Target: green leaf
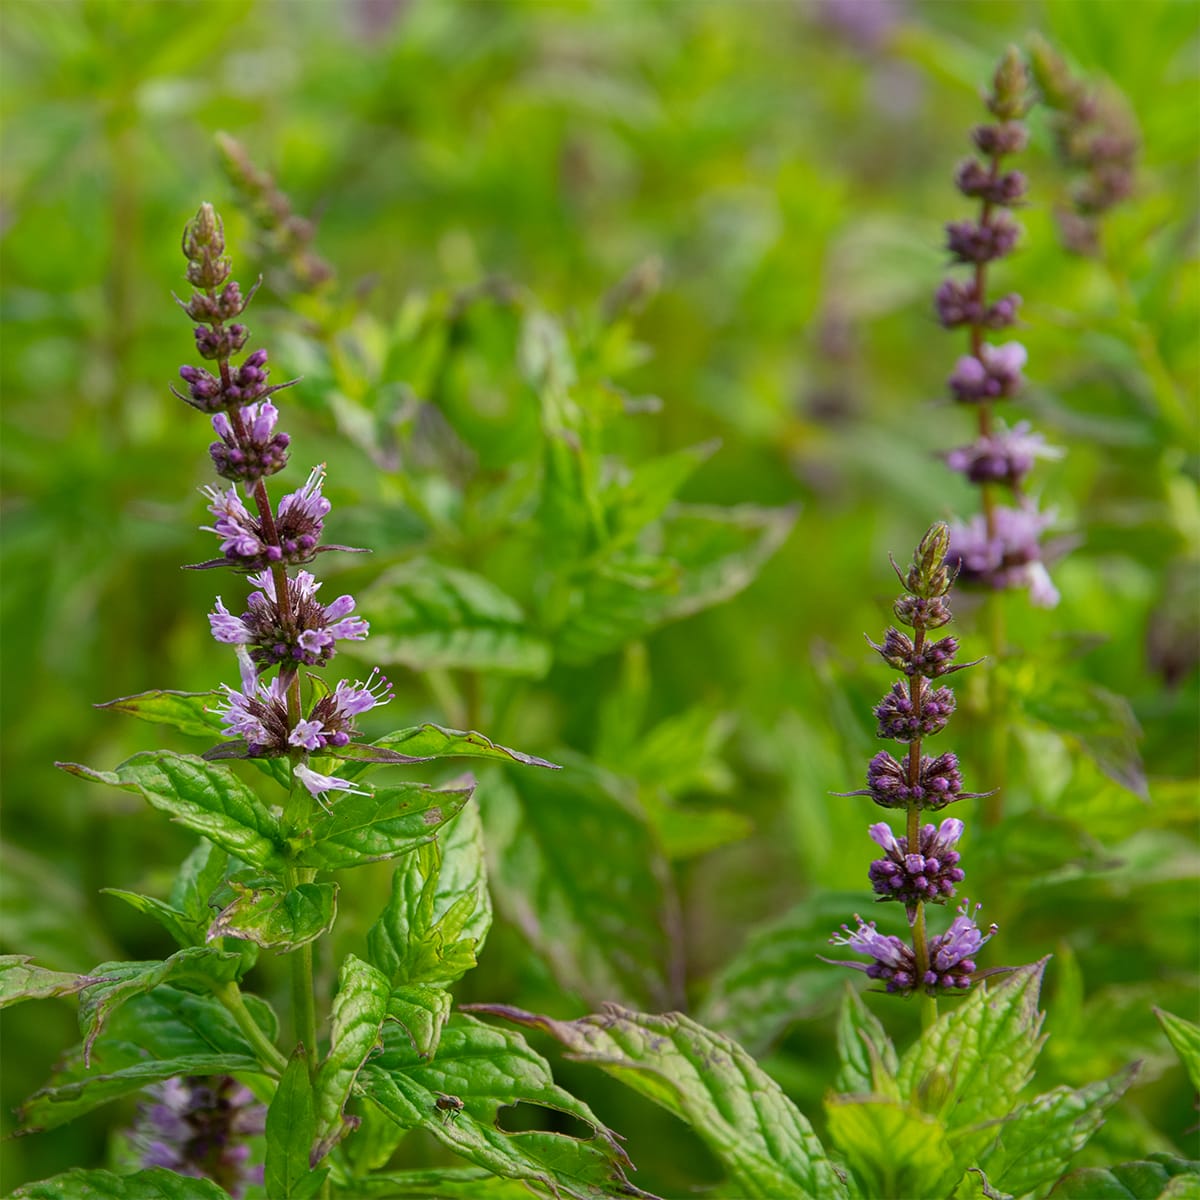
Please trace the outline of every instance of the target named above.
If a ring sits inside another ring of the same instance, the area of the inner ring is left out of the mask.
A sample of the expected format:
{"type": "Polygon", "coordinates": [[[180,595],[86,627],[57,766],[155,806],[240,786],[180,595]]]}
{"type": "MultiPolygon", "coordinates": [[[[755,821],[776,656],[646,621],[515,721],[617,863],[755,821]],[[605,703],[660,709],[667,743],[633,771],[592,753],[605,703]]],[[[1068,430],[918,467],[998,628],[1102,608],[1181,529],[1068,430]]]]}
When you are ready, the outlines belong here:
{"type": "Polygon", "coordinates": [[[405,984],[394,989],[388,1001],[387,1018],[398,1023],[409,1037],[414,1052],[419,1058],[428,1059],[436,1054],[442,1030],[450,1014],[452,1003],[450,993],[443,988],[414,984],[405,984]]]}
{"type": "Polygon", "coordinates": [[[960,1175],[942,1121],[897,1100],[866,1096],[832,1096],[825,1102],[830,1137],[861,1184],[866,1195],[885,1197],[932,1197],[944,1195],[960,1175]]]}
{"type": "Polygon", "coordinates": [[[615,1138],[584,1103],[555,1085],[548,1064],[527,1045],[519,1032],[492,1028],[456,1013],[444,1031],[436,1059],[420,1060],[403,1031],[389,1024],[384,1028],[385,1051],[365,1064],[358,1079],[367,1097],[403,1129],[423,1128],[459,1155],[500,1177],[536,1183],[555,1194],[582,1200],[609,1200],[615,1194],[641,1195],[624,1176],[628,1161],[615,1138]],[[564,1112],[588,1124],[595,1131],[590,1140],[537,1130],[509,1134],[499,1126],[499,1109],[522,1102],[564,1112]],[[462,1101],[462,1110],[449,1117],[437,1105],[443,1095],[462,1101]]]}
{"type": "Polygon", "coordinates": [[[1111,1169],[1089,1168],[1073,1172],[1061,1180],[1051,1194],[1054,1200],[1196,1200],[1200,1195],[1200,1163],[1163,1153],[1155,1153],[1142,1160],[1124,1163],[1111,1169]]]}
{"type": "Polygon", "coordinates": [[[991,1185],[985,1173],[976,1166],[967,1170],[953,1192],[951,1200],[1013,1200],[1012,1195],[996,1188],[991,1185]]]}
{"type": "Polygon", "coordinates": [[[540,679],[550,667],[550,648],[546,642],[529,631],[528,622],[518,603],[485,578],[464,570],[443,566],[427,559],[415,559],[384,574],[363,593],[363,606],[372,613],[372,659],[417,670],[457,668],[540,679]]]}
{"type": "MultiPolygon", "coordinates": [[[[450,757],[482,758],[511,762],[558,770],[558,765],[541,758],[499,745],[478,732],[463,732],[428,723],[420,726],[396,731],[377,740],[372,745],[411,756],[415,762],[450,757]]],[[[366,767],[361,764],[349,763],[341,772],[356,779],[366,767]]]]}
{"type": "Polygon", "coordinates": [[[211,1180],[183,1176],[165,1168],[155,1167],[128,1175],[119,1175],[106,1170],[88,1170],[77,1168],[45,1180],[26,1184],[11,1193],[10,1200],[227,1200],[227,1193],[211,1180]]]}
{"type": "Polygon", "coordinates": [[[1193,1087],[1200,1093],[1200,1026],[1163,1010],[1155,1008],[1154,1012],[1168,1039],[1176,1051],[1187,1072],[1193,1087]]]}
{"type": "Polygon", "coordinates": [[[58,972],[32,965],[32,957],[23,955],[0,955],[0,1009],[24,1001],[70,995],[99,981],[95,976],[58,972]]]}
{"type": "Polygon", "coordinates": [[[355,1080],[366,1058],[380,1042],[381,1027],[388,1013],[389,983],[385,976],[370,964],[350,954],[340,969],[338,991],[333,1002],[331,1044],[315,1080],[315,1099],[317,1119],[317,1141],[312,1150],[312,1162],[319,1161],[353,1125],[344,1117],[343,1110],[355,1080]]]}
{"type": "Polygon", "coordinates": [[[608,513],[607,523],[613,540],[618,542],[637,533],[660,518],[687,479],[720,448],[720,441],[714,440],[651,459],[634,467],[607,489],[602,498],[608,513]]]}
{"type": "Polygon", "coordinates": [[[310,1200],[320,1189],[329,1169],[312,1170],[310,1155],[316,1136],[316,1124],[314,1100],[304,1049],[300,1046],[294,1054],[280,1081],[267,1113],[264,1187],[271,1200],[310,1200]]]}
{"type": "Polygon", "coordinates": [[[894,1046],[882,1024],[867,1008],[858,992],[846,983],[837,1028],[837,1038],[840,1068],[834,1083],[835,1090],[843,1095],[855,1093],[871,1094],[888,1099],[899,1099],[895,1078],[898,1068],[898,1060],[894,1046]]]}
{"type": "Polygon", "coordinates": [[[101,964],[92,972],[98,979],[87,987],[81,998],[79,1009],[80,1028],[84,1036],[84,1059],[89,1060],[92,1047],[112,1012],[131,998],[151,991],[164,983],[189,983],[208,989],[238,978],[242,964],[242,956],[213,949],[193,947],[181,950],[164,961],[114,962],[101,964]]]}
{"type": "Polygon", "coordinates": [[[497,1177],[482,1167],[449,1167],[371,1175],[354,1181],[354,1196],[376,1200],[416,1200],[427,1197],[443,1200],[528,1200],[531,1193],[522,1182],[497,1177]]]}
{"type": "Polygon", "coordinates": [[[211,708],[223,698],[219,691],[193,693],[159,690],[153,690],[95,705],[100,709],[121,712],[151,723],[169,726],[187,735],[208,739],[221,734],[223,721],[211,708]]]}
{"type": "Polygon", "coordinates": [[[227,937],[250,941],[263,948],[292,949],[312,942],[332,928],[336,916],[338,887],[335,883],[300,883],[290,890],[278,879],[269,878],[248,884],[229,881],[237,897],[213,919],[206,940],[227,937]]]}
{"type": "Polygon", "coordinates": [[[297,840],[295,862],[301,866],[330,870],[344,869],[401,856],[432,840],[440,827],[462,810],[473,793],[473,784],[456,788],[435,788],[425,784],[405,783],[371,790],[371,794],[349,794],[339,798],[331,810],[320,813],[304,836],[297,840]]]}
{"type": "Polygon", "coordinates": [[[201,930],[206,929],[211,918],[210,902],[214,893],[224,881],[230,858],[223,850],[202,838],[182,865],[175,879],[170,896],[170,903],[174,908],[187,914],[201,930]]]}
{"type": "Polygon", "coordinates": [[[102,888],[102,894],[114,896],[155,921],[168,932],[181,947],[195,946],[203,942],[203,930],[185,914],[166,903],[155,898],[117,888],[102,888]]]}
{"type": "Polygon", "coordinates": [[[1067,1169],[1071,1161],[1103,1123],[1107,1112],[1132,1084],[1138,1069],[1136,1065],[1107,1080],[1097,1082],[1078,1089],[1059,1087],[1021,1106],[1001,1127],[996,1141],[980,1158],[979,1163],[994,1184],[1016,1195],[1024,1195],[1060,1177],[1067,1169]]]}
{"type": "Polygon", "coordinates": [[[645,821],[630,800],[622,782],[573,755],[563,776],[511,771],[489,775],[481,792],[492,889],[499,905],[539,955],[549,963],[560,982],[598,1000],[616,995],[650,1008],[665,1008],[673,1002],[679,939],[675,931],[676,909],[669,869],[645,821]]]}
{"type": "Polygon", "coordinates": [[[897,1078],[901,1097],[920,1111],[939,1116],[960,1154],[969,1160],[994,1134],[980,1124],[1008,1116],[1014,1100],[1032,1076],[1032,1067],[1044,1040],[1040,1033],[1043,1017],[1036,1007],[1046,959],[1037,963],[1018,968],[995,984],[978,984],[958,1007],[938,1019],[901,1059],[897,1078]]]}
{"type": "Polygon", "coordinates": [[[393,874],[390,903],[367,935],[368,959],[396,985],[403,983],[431,983],[445,986],[457,980],[474,966],[491,925],[492,913],[487,884],[482,826],[477,805],[468,805],[440,831],[438,838],[402,860],[393,874]]]}
{"type": "Polygon", "coordinates": [[[593,572],[576,582],[569,596],[555,636],[557,654],[565,664],[584,664],[660,627],[726,601],[745,589],[788,536],[796,516],[793,509],[677,507],[658,532],[654,554],[628,554],[601,561],[593,572]]]}
{"type": "Polygon", "coordinates": [[[141,794],[154,807],[248,863],[260,867],[282,867],[282,840],[277,821],[268,808],[227,768],[190,755],[181,755],[166,751],[141,752],[123,763],[113,772],[100,772],[75,764],[56,764],[71,774],[141,794]]]}
{"type": "Polygon", "coordinates": [[[1067,737],[1110,778],[1149,803],[1149,795],[1145,769],[1137,746],[1143,733],[1126,698],[1079,677],[1077,673],[1066,676],[1053,673],[1032,672],[1028,676],[1029,683],[1020,696],[1025,712],[1052,730],[1067,737]]]}
{"type": "Polygon", "coordinates": [[[775,1200],[783,1196],[821,1200],[846,1196],[846,1190],[808,1122],[776,1084],[737,1043],[700,1025],[682,1013],[651,1015],[631,1012],[610,1003],[598,1014],[567,1023],[496,1004],[471,1007],[549,1034],[565,1046],[577,1061],[591,1062],[689,1124],[725,1167],[744,1200],[775,1200]]]}

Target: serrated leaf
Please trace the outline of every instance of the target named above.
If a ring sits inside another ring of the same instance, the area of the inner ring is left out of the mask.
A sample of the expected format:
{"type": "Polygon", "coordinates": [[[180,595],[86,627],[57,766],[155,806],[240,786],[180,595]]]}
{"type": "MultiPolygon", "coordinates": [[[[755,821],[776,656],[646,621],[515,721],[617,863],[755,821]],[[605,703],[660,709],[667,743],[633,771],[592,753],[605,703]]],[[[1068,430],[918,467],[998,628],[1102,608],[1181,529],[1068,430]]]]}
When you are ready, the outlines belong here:
{"type": "Polygon", "coordinates": [[[181,755],[166,751],[141,752],[123,763],[113,772],[100,772],[75,764],[56,764],[72,774],[140,794],[154,807],[248,863],[260,867],[282,867],[282,840],[277,821],[268,808],[227,768],[190,755],[181,755]]]}
{"type": "Polygon", "coordinates": [[[901,1059],[897,1079],[901,1097],[915,1108],[940,1117],[959,1153],[968,1158],[991,1139],[991,1131],[979,1129],[980,1123],[1001,1118],[1009,1114],[1013,1101],[1031,1077],[1033,1064],[1044,1040],[1040,1033],[1043,1017],[1036,1007],[1046,960],[1019,968],[996,983],[979,983],[956,1009],[940,1017],[901,1059]]]}
{"type": "Polygon", "coordinates": [[[26,1184],[11,1193],[10,1200],[227,1200],[227,1193],[212,1181],[180,1175],[165,1168],[155,1167],[128,1175],[119,1175],[106,1170],[88,1170],[77,1168],[45,1180],[26,1184]]]}
{"type": "Polygon", "coordinates": [[[242,966],[242,956],[213,949],[192,947],[184,949],[162,961],[114,962],[101,964],[91,973],[98,978],[81,995],[79,1010],[80,1029],[84,1036],[84,1059],[89,1060],[92,1047],[112,1012],[131,998],[151,991],[165,983],[190,983],[206,990],[237,979],[242,966]]]}
{"type": "Polygon", "coordinates": [[[675,997],[676,961],[680,942],[675,932],[676,904],[668,866],[647,825],[618,780],[573,755],[563,776],[511,771],[489,777],[481,792],[491,886],[497,903],[564,984],[598,1000],[615,996],[652,1008],[668,1007],[675,997]]]}
{"type": "Polygon", "coordinates": [[[1149,795],[1145,769],[1138,748],[1142,733],[1129,702],[1123,697],[1073,674],[1069,677],[1038,671],[1031,676],[1028,688],[1019,693],[1023,708],[1030,716],[1074,743],[1110,778],[1148,803],[1149,795]]]}
{"type": "Polygon", "coordinates": [[[97,982],[97,976],[58,972],[32,965],[32,956],[20,955],[0,955],[0,1009],[21,1002],[70,995],[97,982]]]}
{"type": "Polygon", "coordinates": [[[436,1053],[442,1030],[450,1014],[452,1003],[450,993],[443,988],[414,984],[405,984],[394,988],[388,1001],[387,1019],[398,1023],[410,1039],[414,1053],[421,1059],[432,1058],[436,1053]]]}
{"type": "Polygon", "coordinates": [[[549,1034],[566,1047],[574,1060],[593,1063],[689,1124],[725,1167],[744,1200],[774,1200],[782,1196],[823,1200],[847,1195],[844,1187],[807,1120],[777,1085],[738,1044],[679,1013],[656,1015],[636,1013],[608,1003],[599,1014],[566,1022],[495,1004],[471,1007],[549,1034]]]}
{"type": "Polygon", "coordinates": [[[263,1185],[270,1200],[309,1200],[319,1191],[328,1172],[326,1168],[314,1171],[310,1162],[310,1155],[316,1136],[315,1103],[305,1053],[301,1046],[294,1054],[280,1080],[266,1116],[266,1153],[263,1185]]]}
{"type": "Polygon", "coordinates": [[[478,806],[470,803],[442,829],[437,839],[401,861],[394,872],[389,903],[367,936],[368,959],[396,985],[404,983],[431,983],[445,986],[457,980],[474,966],[491,925],[492,913],[485,868],[483,835],[478,806]]]}
{"type": "Polygon", "coordinates": [[[355,1080],[366,1058],[379,1043],[381,1028],[387,1015],[390,987],[385,975],[366,962],[350,954],[344,962],[339,973],[339,987],[333,1002],[331,1044],[314,1082],[317,1138],[312,1150],[312,1163],[318,1162],[353,1125],[344,1117],[343,1110],[355,1080]]]}
{"type": "Polygon", "coordinates": [[[218,914],[207,931],[206,941],[227,937],[250,941],[263,948],[276,949],[293,949],[312,942],[332,928],[336,917],[338,885],[331,883],[300,883],[291,889],[275,878],[246,885],[231,881],[231,886],[238,895],[218,914]]]}
{"type": "Polygon", "coordinates": [[[419,558],[387,572],[368,588],[362,598],[372,617],[372,658],[382,663],[400,664],[414,670],[457,668],[539,678],[550,668],[550,649],[547,643],[530,631],[528,622],[518,603],[482,576],[419,558]]]}
{"type": "Polygon", "coordinates": [[[872,1094],[888,1099],[899,1099],[895,1078],[898,1068],[898,1060],[894,1046],[882,1024],[867,1008],[858,992],[846,983],[837,1026],[837,1038],[840,1066],[834,1085],[836,1091],[845,1095],[857,1093],[872,1094]]]}
{"type": "Polygon", "coordinates": [[[366,1096],[403,1129],[423,1128],[455,1152],[500,1177],[540,1184],[555,1194],[581,1200],[609,1200],[614,1195],[644,1195],[626,1181],[627,1161],[613,1135],[582,1102],[555,1085],[548,1064],[528,1046],[517,1031],[495,1029],[456,1013],[443,1033],[437,1056],[430,1062],[418,1058],[403,1031],[385,1024],[385,1052],[364,1065],[359,1081],[366,1096]],[[589,1141],[542,1131],[509,1133],[500,1128],[496,1115],[502,1107],[523,1102],[564,1112],[588,1124],[596,1131],[589,1141]],[[462,1110],[449,1116],[437,1104],[444,1095],[462,1101],[462,1110]]]}
{"type": "Polygon", "coordinates": [[[440,788],[418,783],[403,783],[395,786],[376,788],[366,795],[348,794],[336,799],[331,810],[321,812],[303,837],[296,840],[294,862],[300,866],[331,870],[345,869],[404,855],[435,838],[439,828],[461,811],[473,793],[474,785],[440,788]]]}
{"type": "Polygon", "coordinates": [[[832,1096],[825,1102],[830,1137],[869,1196],[893,1197],[942,1196],[960,1176],[942,1121],[900,1101],[868,1096],[832,1096]]]}
{"type": "Polygon", "coordinates": [[[1160,1009],[1154,1009],[1155,1014],[1167,1037],[1177,1053],[1186,1070],[1193,1087],[1200,1093],[1200,1026],[1160,1009]]]}
{"type": "Polygon", "coordinates": [[[951,1200],[1014,1200],[1012,1195],[991,1185],[985,1173],[976,1166],[967,1170],[953,1192],[951,1200]]]}
{"type": "Polygon", "coordinates": [[[1163,1153],[1154,1153],[1145,1159],[1124,1163],[1111,1169],[1088,1168],[1073,1172],[1061,1180],[1051,1193],[1052,1200],[1196,1200],[1200,1195],[1200,1163],[1163,1153]]]}
{"type": "Polygon", "coordinates": [[[1001,1127],[995,1142],[978,1160],[993,1183],[1016,1195],[1024,1195],[1060,1177],[1066,1170],[1075,1156],[1104,1122],[1105,1115],[1130,1086],[1138,1071],[1134,1066],[1108,1079],[1076,1089],[1061,1086],[1021,1106],[1001,1127]]]}
{"type": "Polygon", "coordinates": [[[576,583],[555,635],[556,652],[563,662],[582,665],[667,623],[687,617],[728,600],[748,586],[787,538],[795,519],[795,510],[745,507],[727,509],[679,505],[659,529],[653,553],[629,554],[601,561],[593,572],[576,583]]]}
{"type": "MultiPolygon", "coordinates": [[[[795,1021],[831,1008],[844,981],[817,958],[828,951],[829,934],[861,900],[860,894],[823,893],[790,909],[774,921],[752,932],[743,947],[717,975],[697,1016],[704,1025],[726,1034],[756,1054],[768,1047],[795,1021]]],[[[882,933],[901,932],[904,926],[902,913],[880,907],[874,915],[882,933]],[[888,921],[897,923],[894,931],[888,921]]]]}
{"type": "Polygon", "coordinates": [[[120,712],[151,723],[165,725],[190,736],[210,739],[222,730],[221,717],[211,709],[222,699],[222,693],[214,691],[196,693],[162,690],[152,690],[95,705],[98,709],[120,712]]]}
{"type": "Polygon", "coordinates": [[[498,1177],[481,1167],[449,1167],[374,1174],[354,1181],[355,1196],[377,1200],[416,1200],[427,1197],[444,1200],[528,1200],[531,1193],[523,1183],[498,1177]]]}

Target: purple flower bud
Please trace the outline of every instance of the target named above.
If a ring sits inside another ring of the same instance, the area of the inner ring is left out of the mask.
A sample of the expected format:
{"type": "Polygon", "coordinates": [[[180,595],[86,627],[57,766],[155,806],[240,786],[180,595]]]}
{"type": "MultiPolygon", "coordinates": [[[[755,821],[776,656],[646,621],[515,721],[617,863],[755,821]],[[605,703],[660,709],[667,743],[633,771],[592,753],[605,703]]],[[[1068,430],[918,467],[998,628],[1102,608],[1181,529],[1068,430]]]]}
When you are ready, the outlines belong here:
{"type": "Polygon", "coordinates": [[[977,126],[971,135],[978,150],[990,157],[1000,157],[1021,152],[1028,142],[1028,134],[1024,125],[1012,121],[999,124],[977,126]]]}
{"type": "Polygon", "coordinates": [[[963,326],[980,325],[984,323],[986,314],[973,281],[964,284],[948,279],[940,285],[935,296],[935,306],[940,323],[947,329],[963,326]]]}
{"type": "Polygon", "coordinates": [[[946,624],[953,618],[948,603],[944,596],[925,598],[909,595],[904,595],[897,599],[893,607],[893,612],[901,623],[915,629],[933,630],[946,624]]]}
{"type": "Polygon", "coordinates": [[[286,433],[273,433],[279,411],[267,400],[244,407],[240,414],[245,436],[239,439],[229,418],[223,412],[214,416],[212,424],[222,441],[210,445],[210,454],[217,472],[224,477],[251,486],[259,480],[277,472],[285,466],[290,438],[286,433]]]}
{"type": "Polygon", "coordinates": [[[955,181],[961,193],[969,197],[984,200],[990,204],[1009,207],[1017,203],[1024,195],[1026,184],[1024,176],[1018,171],[1000,172],[989,168],[974,158],[961,164],[956,173],[955,181]]]}
{"type": "Polygon", "coordinates": [[[1015,293],[1010,293],[994,302],[989,306],[985,314],[983,323],[990,329],[998,329],[1008,327],[1015,324],[1022,297],[1015,293]]]}
{"type": "Polygon", "coordinates": [[[888,753],[881,751],[874,756],[868,765],[867,788],[838,795],[855,796],[868,796],[882,808],[905,809],[912,801],[920,810],[938,810],[962,798],[972,798],[979,794],[963,792],[963,782],[956,755],[949,753],[935,757],[921,755],[916,784],[909,784],[907,763],[900,763],[888,753]]]}
{"type": "Polygon", "coordinates": [[[947,247],[957,262],[967,263],[985,263],[1004,257],[1013,250],[1021,228],[1004,214],[994,214],[986,221],[978,222],[967,220],[951,222],[946,225],[947,247]]]}
{"type": "Polygon", "coordinates": [[[193,331],[198,351],[202,357],[209,360],[226,359],[243,348],[249,336],[249,330],[243,324],[233,324],[227,327],[219,326],[211,328],[201,324],[193,331]]]}
{"type": "Polygon", "coordinates": [[[877,737],[907,742],[934,735],[944,728],[955,707],[954,694],[947,688],[932,689],[924,678],[915,677],[908,687],[898,680],[874,710],[878,722],[877,737]],[[910,686],[916,694],[910,694],[910,686]]]}
{"type": "Polygon", "coordinates": [[[1009,430],[1002,427],[990,435],[981,437],[972,445],[950,451],[946,456],[946,463],[951,469],[962,473],[975,484],[1001,483],[1017,489],[1038,458],[1053,459],[1062,457],[1063,451],[1047,445],[1042,434],[1033,432],[1029,422],[1023,421],[1009,430]]]}
{"type": "Polygon", "coordinates": [[[1011,342],[996,346],[985,343],[981,348],[979,357],[969,355],[960,358],[948,382],[958,401],[975,402],[995,400],[1011,396],[1018,390],[1023,380],[1021,370],[1027,358],[1025,348],[1019,342],[1011,342]]]}
{"type": "Polygon", "coordinates": [[[882,644],[878,645],[867,639],[888,665],[908,676],[918,675],[930,678],[949,673],[955,669],[952,665],[958,646],[957,639],[952,636],[924,644],[920,652],[916,650],[913,640],[893,627],[887,630],[882,644]]]}
{"type": "Polygon", "coordinates": [[[965,874],[957,865],[961,857],[954,848],[963,831],[963,823],[954,817],[942,820],[940,828],[928,823],[920,829],[918,852],[909,854],[906,836],[895,836],[885,822],[870,826],[870,837],[885,851],[886,857],[872,862],[868,874],[875,892],[885,898],[899,900],[910,906],[919,901],[941,903],[954,893],[955,885],[963,880],[965,874]]]}

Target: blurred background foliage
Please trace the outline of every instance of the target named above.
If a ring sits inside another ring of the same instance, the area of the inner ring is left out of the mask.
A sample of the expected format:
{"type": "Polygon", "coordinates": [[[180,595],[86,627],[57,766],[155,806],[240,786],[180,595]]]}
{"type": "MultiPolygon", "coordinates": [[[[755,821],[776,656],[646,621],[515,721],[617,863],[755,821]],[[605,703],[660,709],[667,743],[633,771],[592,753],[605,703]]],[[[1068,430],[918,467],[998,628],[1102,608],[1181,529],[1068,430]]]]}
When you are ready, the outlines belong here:
{"type": "MultiPolygon", "coordinates": [[[[896,587],[886,556],[906,557],[931,520],[969,513],[976,497],[936,461],[936,452],[970,439],[972,417],[942,399],[960,340],[937,327],[929,301],[945,267],[940,225],[969,212],[950,182],[1002,48],[1037,30],[1086,77],[1124,93],[1143,136],[1135,196],[1106,217],[1099,257],[1066,254],[1052,215],[1068,189],[1044,114],[1034,111],[1023,250],[998,271],[997,288],[1021,292],[1031,385],[1014,408],[1069,452],[1034,479],[1074,545],[1053,571],[1064,600],[1050,613],[1006,596],[1009,653],[959,678],[960,712],[946,736],[977,791],[1004,781],[1004,819],[991,830],[965,810],[967,890],[1001,926],[987,963],[1022,963],[1050,953],[1048,1049],[1038,1087],[1086,1082],[1140,1057],[1143,1075],[1087,1153],[1105,1163],[1163,1148],[1197,1155],[1194,1097],[1154,1020],[1154,1004],[1197,1020],[1197,639],[1200,545],[1196,433],[1199,6],[1170,0],[920,3],[517,2],[5,2],[2,21],[3,419],[3,946],[64,970],[166,953],[162,934],[99,888],[163,892],[189,841],[138,807],[51,769],[55,758],[106,766],[164,739],[90,704],[154,687],[206,690],[237,675],[204,620],[216,592],[241,599],[239,579],[178,569],[215,552],[197,487],[210,481],[205,424],[165,390],[192,346],[169,290],[183,290],[179,232],[202,199],[223,211],[237,278],[267,280],[249,315],[255,346],[269,347],[276,379],[304,376],[281,400],[294,458],[275,493],[328,461],[332,540],[372,547],[370,559],[320,560],[330,589],[355,591],[375,630],[360,662],[344,651],[334,665],[352,677],[385,660],[398,688],[382,730],[434,719],[567,762],[556,777],[479,775],[500,924],[461,995],[575,1017],[609,998],[652,1009],[682,1006],[748,1045],[816,1123],[832,1073],[831,1013],[844,979],[816,959],[832,929],[867,905],[868,802],[828,795],[859,786],[875,742],[869,710],[889,680],[861,636],[879,637],[896,587]],[[254,172],[268,172],[312,228],[287,220],[254,172]],[[987,673],[999,672],[1007,710],[989,719],[987,673]]],[[[671,1117],[565,1062],[560,1077],[628,1138],[641,1186],[666,1193],[703,1173],[704,1151],[671,1117]]],[[[3,1125],[73,1036],[70,1006],[19,1008],[6,1022],[3,1125]]],[[[4,1144],[4,1185],[105,1159],[107,1135],[131,1114],[118,1105],[59,1131],[4,1144]]],[[[334,941],[353,951],[387,894],[386,868],[348,878],[334,941]]],[[[969,659],[986,653],[981,608],[963,595],[957,630],[969,659]]],[[[901,1038],[916,1020],[910,1006],[872,996],[871,1005],[901,1038]]],[[[408,1139],[403,1163],[438,1162],[435,1144],[408,1139]]],[[[255,986],[279,989],[279,965],[263,956],[255,986]]]]}

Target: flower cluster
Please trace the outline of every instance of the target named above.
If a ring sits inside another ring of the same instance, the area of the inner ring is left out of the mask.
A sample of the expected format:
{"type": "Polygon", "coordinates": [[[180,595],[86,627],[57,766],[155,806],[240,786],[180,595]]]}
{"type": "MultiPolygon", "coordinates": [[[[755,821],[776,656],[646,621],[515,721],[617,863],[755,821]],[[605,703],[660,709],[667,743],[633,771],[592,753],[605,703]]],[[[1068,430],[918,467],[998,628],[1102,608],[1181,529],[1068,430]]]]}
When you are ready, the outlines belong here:
{"type": "Polygon", "coordinates": [[[300,668],[325,666],[335,654],[338,640],[364,640],[368,623],[354,614],[355,599],[343,594],[327,604],[317,598],[321,585],[309,571],[287,569],[309,563],[322,551],[349,548],[319,544],[330,505],[323,495],[324,467],[314,468],[302,488],[288,494],[273,509],[264,481],[286,465],[290,438],[276,429],[279,412],[268,396],[289,384],[269,385],[265,349],[252,352],[236,367],[230,360],[247,345],[249,331],[238,321],[255,291],[243,298],[238,283],[231,281],[222,223],[210,204],[204,204],[184,232],[183,245],[194,295],[180,307],[197,323],[195,345],[214,370],[187,365],[179,371],[189,390],[175,395],[210,416],[219,440],[210,447],[214,466],[231,486],[204,488],[215,523],[204,528],[219,537],[222,556],[201,566],[227,566],[248,575],[254,587],[240,616],[230,612],[219,596],[208,620],[215,640],[235,646],[242,666],[242,690],[225,689],[226,697],[217,709],[228,737],[240,740],[210,753],[214,756],[290,756],[296,775],[318,799],[329,791],[355,791],[348,781],[314,771],[305,760],[310,753],[339,754],[356,738],[355,719],[391,698],[390,684],[373,673],[366,683],[339,683],[331,693],[323,686],[312,689],[316,698],[306,712],[301,702],[300,668]],[[279,673],[268,682],[262,677],[274,667],[279,673]]]}
{"type": "Polygon", "coordinates": [[[920,814],[978,794],[965,792],[957,758],[952,752],[933,757],[921,753],[922,740],[940,733],[955,708],[953,693],[946,687],[931,688],[929,681],[976,664],[953,664],[959,645],[953,636],[926,643],[927,632],[951,621],[948,596],[957,571],[947,563],[950,531],[939,523],[926,532],[906,573],[896,569],[905,591],[892,608],[898,620],[912,630],[912,636],[890,627],[880,643],[869,642],[889,666],[903,674],[876,708],[879,736],[908,744],[902,761],[882,751],[869,763],[866,788],[843,795],[866,795],[882,807],[906,812],[906,834],[896,835],[885,821],[870,826],[869,835],[885,854],[870,864],[869,881],[880,900],[904,903],[913,935],[911,945],[898,937],[880,934],[873,923],[859,919],[856,931],[846,927],[830,941],[867,957],[870,962],[840,962],[884,983],[888,992],[909,994],[920,989],[928,994],[969,988],[976,970],[974,956],[995,930],[982,934],[964,903],[945,935],[926,938],[924,906],[945,903],[964,879],[957,844],[965,828],[958,818],[944,818],[939,825],[920,823],[920,814]]]}
{"type": "Polygon", "coordinates": [[[250,1147],[248,1139],[265,1131],[266,1109],[247,1088],[228,1076],[206,1077],[173,1077],[146,1089],[149,1100],[141,1105],[129,1140],[144,1168],[163,1167],[185,1176],[211,1179],[236,1200],[243,1195],[247,1185],[263,1183],[263,1167],[249,1165],[250,1147]]]}
{"type": "Polygon", "coordinates": [[[1024,148],[1028,136],[1021,119],[1029,107],[1027,73],[1018,52],[1011,49],[998,67],[987,105],[997,122],[977,127],[972,138],[980,157],[967,160],[955,174],[959,192],[980,204],[977,218],[947,224],[947,247],[954,262],[970,268],[966,280],[946,279],[935,294],[935,307],[941,324],[948,329],[966,329],[970,352],[959,358],[947,382],[956,401],[976,409],[978,432],[975,442],[948,452],[945,463],[981,489],[983,511],[979,517],[952,526],[950,556],[963,582],[997,590],[1026,586],[1034,603],[1050,607],[1059,599],[1044,566],[1041,536],[1054,515],[1042,513],[1021,488],[1036,460],[1059,455],[1023,421],[1010,428],[994,418],[993,404],[1015,396],[1022,390],[1026,350],[1017,340],[996,344],[985,340],[985,332],[1010,328],[1017,320],[1021,297],[1011,293],[991,300],[987,293],[987,266],[1013,252],[1021,229],[1006,211],[1020,204],[1027,188],[1023,173],[1005,167],[1004,160],[1024,148]],[[998,486],[1007,489],[1013,504],[1001,504],[993,492],[998,486]]]}

